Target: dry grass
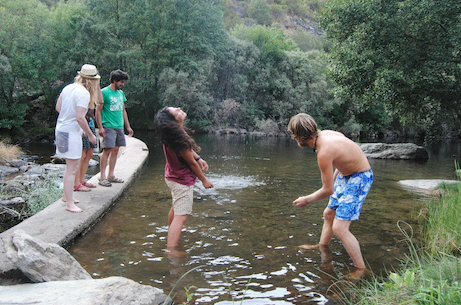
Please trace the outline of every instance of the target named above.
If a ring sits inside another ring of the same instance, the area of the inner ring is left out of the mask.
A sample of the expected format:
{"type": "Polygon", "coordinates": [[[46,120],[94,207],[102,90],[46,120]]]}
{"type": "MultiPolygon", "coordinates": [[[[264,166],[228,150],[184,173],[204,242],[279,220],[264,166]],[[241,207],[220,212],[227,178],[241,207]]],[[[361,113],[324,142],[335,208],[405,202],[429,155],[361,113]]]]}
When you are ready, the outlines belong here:
{"type": "Polygon", "coordinates": [[[12,160],[18,158],[21,152],[21,150],[18,146],[4,143],[5,142],[0,141],[0,164],[4,164],[7,163],[12,160]]]}

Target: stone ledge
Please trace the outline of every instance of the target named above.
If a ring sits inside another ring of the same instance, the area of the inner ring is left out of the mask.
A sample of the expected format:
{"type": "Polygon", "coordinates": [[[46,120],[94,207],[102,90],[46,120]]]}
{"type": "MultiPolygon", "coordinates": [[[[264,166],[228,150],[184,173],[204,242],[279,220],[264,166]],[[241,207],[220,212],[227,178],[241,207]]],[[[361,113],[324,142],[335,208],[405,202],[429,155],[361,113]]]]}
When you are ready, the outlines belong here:
{"type": "MultiPolygon", "coordinates": [[[[74,214],[66,211],[63,203],[59,200],[53,203],[43,210],[12,228],[4,232],[0,233],[0,277],[4,278],[13,276],[15,277],[21,274],[9,260],[6,256],[3,239],[11,234],[17,229],[21,229],[31,236],[48,243],[54,243],[62,246],[66,246],[100,219],[111,207],[115,201],[134,180],[147,159],[148,151],[146,144],[138,139],[130,137],[126,137],[126,147],[120,149],[115,172],[116,176],[125,180],[125,183],[115,183],[110,187],[99,186],[90,192],[81,192],[75,193],[75,197],[80,200],[79,206],[83,209],[82,213],[74,214]]],[[[99,177],[99,173],[88,180],[92,183],[97,184],[99,177]]]]}

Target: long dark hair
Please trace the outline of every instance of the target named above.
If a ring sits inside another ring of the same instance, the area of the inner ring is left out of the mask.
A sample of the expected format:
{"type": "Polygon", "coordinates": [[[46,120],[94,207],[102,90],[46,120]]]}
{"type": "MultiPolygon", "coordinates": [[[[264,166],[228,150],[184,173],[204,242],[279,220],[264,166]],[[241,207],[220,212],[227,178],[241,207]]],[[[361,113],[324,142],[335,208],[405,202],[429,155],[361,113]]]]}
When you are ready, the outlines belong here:
{"type": "Polygon", "coordinates": [[[201,149],[195,142],[179,124],[171,113],[168,109],[170,107],[165,107],[158,111],[155,117],[156,126],[157,132],[160,136],[161,142],[172,149],[177,153],[179,153],[187,149],[192,149],[196,152],[200,152],[201,149]]]}

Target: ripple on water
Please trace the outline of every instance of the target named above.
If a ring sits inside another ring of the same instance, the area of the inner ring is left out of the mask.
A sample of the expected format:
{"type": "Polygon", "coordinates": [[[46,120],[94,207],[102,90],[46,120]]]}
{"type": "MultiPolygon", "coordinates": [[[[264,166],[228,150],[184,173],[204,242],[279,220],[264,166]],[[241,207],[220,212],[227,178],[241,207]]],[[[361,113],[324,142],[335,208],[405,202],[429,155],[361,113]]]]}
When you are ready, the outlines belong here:
{"type": "Polygon", "coordinates": [[[245,176],[229,175],[211,174],[206,175],[214,185],[214,189],[205,189],[200,183],[195,186],[199,189],[198,192],[201,195],[209,195],[220,190],[233,190],[244,189],[249,187],[266,185],[266,183],[259,181],[257,176],[245,176]]]}

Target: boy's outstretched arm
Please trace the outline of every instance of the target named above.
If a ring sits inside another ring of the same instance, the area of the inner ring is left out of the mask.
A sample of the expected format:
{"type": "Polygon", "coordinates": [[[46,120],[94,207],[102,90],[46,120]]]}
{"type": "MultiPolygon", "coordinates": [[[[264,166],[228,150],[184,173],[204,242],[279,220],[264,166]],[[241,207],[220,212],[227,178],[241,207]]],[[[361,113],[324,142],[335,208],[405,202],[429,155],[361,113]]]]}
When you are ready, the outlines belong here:
{"type": "Polygon", "coordinates": [[[321,173],[322,187],[309,195],[300,197],[292,203],[297,206],[302,207],[310,203],[318,201],[323,199],[333,194],[334,190],[334,177],[338,174],[333,172],[333,161],[327,154],[326,156],[318,155],[318,162],[321,173]]]}

